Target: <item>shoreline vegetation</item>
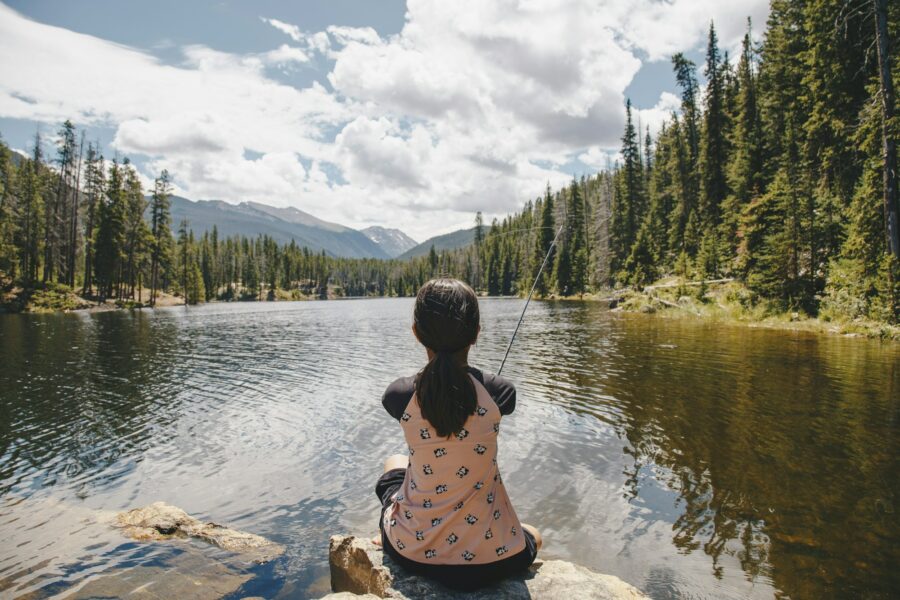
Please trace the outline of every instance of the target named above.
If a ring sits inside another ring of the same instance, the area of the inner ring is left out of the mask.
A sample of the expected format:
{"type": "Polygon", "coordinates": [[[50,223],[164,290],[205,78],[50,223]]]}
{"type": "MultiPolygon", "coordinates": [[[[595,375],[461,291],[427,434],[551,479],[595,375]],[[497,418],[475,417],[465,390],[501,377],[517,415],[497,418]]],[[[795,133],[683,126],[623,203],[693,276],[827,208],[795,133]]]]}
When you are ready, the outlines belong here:
{"type": "Polygon", "coordinates": [[[74,310],[94,299],[102,307],[160,305],[181,297],[187,305],[214,301],[411,296],[430,278],[444,274],[462,279],[487,296],[522,296],[535,284],[538,298],[608,298],[615,289],[616,309],[840,332],[895,339],[900,316],[900,206],[896,144],[900,120],[894,113],[893,81],[900,76],[900,63],[887,42],[900,28],[900,3],[875,0],[870,11],[846,11],[841,3],[773,0],[762,42],[755,41],[749,20],[740,52],[731,58],[720,46],[714,25],[710,24],[704,65],[678,53],[670,58],[681,102],[653,133],[643,126],[626,98],[619,158],[598,171],[524,201],[521,210],[487,223],[476,213],[473,244],[409,259],[340,258],[321,249],[276,242],[269,234],[220,236],[217,228],[195,232],[188,221],[173,223],[169,205],[174,183],[163,169],[148,191],[129,159],[104,160],[99,142],[91,143],[67,120],[57,132],[53,159],[38,133],[28,158],[0,143],[0,291],[9,310],[74,310]]]}
{"type": "MultiPolygon", "coordinates": [[[[803,331],[900,342],[900,326],[864,319],[847,319],[841,315],[822,313],[813,317],[800,311],[784,311],[771,304],[756,300],[745,285],[730,278],[714,280],[686,281],[677,277],[667,277],[640,290],[629,288],[588,293],[578,296],[558,297],[552,294],[534,299],[546,301],[578,301],[607,303],[612,312],[650,315],[655,314],[667,318],[698,319],[712,323],[789,331],[803,331]]],[[[42,314],[81,311],[91,313],[118,310],[136,310],[152,308],[148,302],[112,300],[101,301],[97,298],[84,298],[64,285],[52,284],[37,289],[25,290],[18,288],[0,291],[0,314],[21,312],[42,314]]],[[[277,290],[274,295],[245,296],[230,300],[211,300],[210,303],[251,302],[289,302],[346,299],[373,299],[398,296],[344,296],[339,288],[331,287],[324,298],[319,295],[277,290]]],[[[186,306],[183,295],[162,293],[156,297],[156,307],[186,306]]],[[[139,298],[149,298],[149,289],[139,293],[139,298]]],[[[514,298],[523,296],[500,296],[514,298]]]]}
{"type": "Polygon", "coordinates": [[[697,319],[715,323],[791,331],[805,331],[823,334],[835,334],[850,337],[863,337],[900,342],[900,327],[890,324],[863,318],[848,319],[842,315],[822,311],[816,316],[811,316],[800,310],[783,310],[772,303],[756,300],[748,288],[740,282],[731,279],[696,282],[685,282],[676,277],[670,277],[639,290],[628,289],[613,297],[604,298],[610,302],[612,310],[631,313],[656,314],[667,317],[697,319]]]}

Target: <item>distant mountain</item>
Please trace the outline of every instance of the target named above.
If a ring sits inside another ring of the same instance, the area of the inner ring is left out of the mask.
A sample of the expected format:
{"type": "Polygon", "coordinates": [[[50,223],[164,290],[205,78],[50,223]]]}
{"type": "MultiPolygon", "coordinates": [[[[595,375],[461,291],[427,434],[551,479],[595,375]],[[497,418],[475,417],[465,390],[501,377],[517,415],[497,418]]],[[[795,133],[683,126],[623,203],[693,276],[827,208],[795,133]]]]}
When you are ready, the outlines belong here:
{"type": "Polygon", "coordinates": [[[176,231],[180,220],[188,220],[190,229],[199,234],[211,230],[216,226],[220,237],[239,235],[254,237],[264,233],[283,245],[292,241],[319,253],[322,249],[331,256],[354,258],[390,258],[389,254],[362,232],[338,224],[327,222],[295,208],[279,208],[251,202],[244,202],[236,205],[217,200],[192,201],[178,196],[171,196],[172,229],[176,231]]]}
{"type": "Polygon", "coordinates": [[[395,257],[400,255],[417,245],[417,242],[398,229],[394,229],[377,226],[372,226],[361,230],[361,232],[378,245],[391,257],[395,257]]]}
{"type": "Polygon", "coordinates": [[[351,229],[341,225],[322,220],[310,214],[293,207],[280,208],[258,203],[250,202],[245,203],[254,209],[287,222],[337,232],[354,231],[351,229]]]}
{"type": "Polygon", "coordinates": [[[446,250],[450,250],[464,247],[474,242],[474,236],[475,228],[459,230],[450,233],[433,237],[411,248],[396,258],[407,259],[427,255],[433,245],[436,251],[446,250]]]}

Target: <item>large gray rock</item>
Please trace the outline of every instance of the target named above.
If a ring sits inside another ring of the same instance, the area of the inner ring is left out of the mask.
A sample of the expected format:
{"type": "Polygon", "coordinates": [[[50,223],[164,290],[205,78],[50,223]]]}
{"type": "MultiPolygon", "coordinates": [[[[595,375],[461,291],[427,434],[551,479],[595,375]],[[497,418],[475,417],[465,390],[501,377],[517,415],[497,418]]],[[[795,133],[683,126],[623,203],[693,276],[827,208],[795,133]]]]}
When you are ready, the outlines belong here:
{"type": "Polygon", "coordinates": [[[212,522],[206,523],[200,521],[179,508],[162,502],[156,502],[145,507],[130,510],[117,515],[113,524],[122,528],[125,534],[134,539],[145,541],[160,541],[180,537],[194,537],[233,552],[239,553],[256,562],[267,562],[283,553],[283,547],[260,536],[231,529],[212,522]]]}
{"type": "Polygon", "coordinates": [[[637,589],[614,576],[596,573],[586,568],[565,561],[555,560],[537,561],[527,572],[494,585],[471,593],[457,592],[430,580],[410,574],[397,565],[370,541],[349,536],[331,536],[329,558],[331,570],[332,589],[337,593],[327,595],[322,599],[334,600],[355,598],[434,599],[450,597],[469,600],[483,600],[492,598],[542,600],[645,600],[646,596],[637,589]],[[353,597],[347,593],[367,595],[353,597]]]}

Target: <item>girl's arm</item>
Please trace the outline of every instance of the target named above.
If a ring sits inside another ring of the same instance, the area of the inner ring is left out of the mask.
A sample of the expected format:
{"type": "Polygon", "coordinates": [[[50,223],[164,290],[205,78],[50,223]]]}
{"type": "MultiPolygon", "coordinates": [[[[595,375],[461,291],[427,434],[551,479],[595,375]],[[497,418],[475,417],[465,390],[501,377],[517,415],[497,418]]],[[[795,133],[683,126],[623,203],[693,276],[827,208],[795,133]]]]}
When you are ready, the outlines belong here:
{"type": "Polygon", "coordinates": [[[512,413],[516,406],[516,390],[512,382],[500,376],[489,374],[484,374],[484,384],[486,389],[490,393],[501,412],[501,415],[508,415],[512,413]]]}
{"type": "Polygon", "coordinates": [[[382,403],[387,412],[399,422],[415,390],[415,377],[404,377],[396,380],[389,385],[385,391],[382,398],[382,403]]]}

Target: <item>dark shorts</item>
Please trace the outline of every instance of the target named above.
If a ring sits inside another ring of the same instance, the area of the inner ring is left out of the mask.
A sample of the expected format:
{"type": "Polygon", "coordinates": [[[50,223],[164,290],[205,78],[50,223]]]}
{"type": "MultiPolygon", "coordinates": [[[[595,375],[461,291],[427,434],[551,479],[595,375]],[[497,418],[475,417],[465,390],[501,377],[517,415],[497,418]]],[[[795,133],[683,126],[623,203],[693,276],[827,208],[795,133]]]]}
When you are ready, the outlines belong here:
{"type": "MultiPolygon", "coordinates": [[[[474,590],[489,585],[507,577],[524,571],[533,563],[537,555],[537,549],[535,539],[527,530],[523,530],[527,548],[512,556],[492,563],[469,565],[438,565],[422,563],[408,559],[397,552],[386,537],[383,528],[383,518],[378,518],[384,552],[389,555],[393,561],[409,571],[435,580],[451,588],[468,591],[474,590]]],[[[375,491],[382,505],[380,517],[391,504],[391,497],[402,486],[405,476],[406,468],[389,470],[378,479],[375,491]]]]}

